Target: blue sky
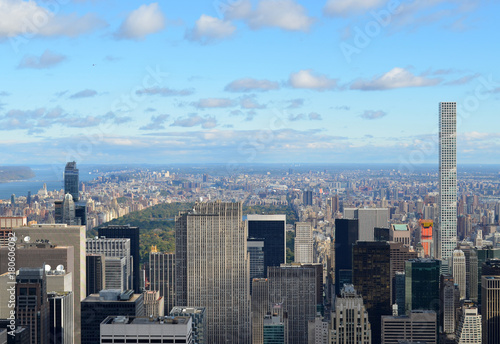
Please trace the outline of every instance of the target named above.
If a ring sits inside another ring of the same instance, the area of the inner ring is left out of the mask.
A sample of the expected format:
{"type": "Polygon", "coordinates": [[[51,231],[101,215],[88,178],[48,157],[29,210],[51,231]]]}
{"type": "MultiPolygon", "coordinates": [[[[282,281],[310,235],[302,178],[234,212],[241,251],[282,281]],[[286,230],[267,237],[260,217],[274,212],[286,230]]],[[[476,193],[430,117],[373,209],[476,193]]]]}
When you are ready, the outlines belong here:
{"type": "Polygon", "coordinates": [[[388,162],[406,165],[437,162],[438,101],[457,101],[459,110],[458,141],[458,163],[498,163],[500,141],[498,109],[500,100],[499,46],[497,35],[500,30],[497,16],[500,6],[498,1],[382,0],[254,0],[165,1],[153,2],[104,0],[66,0],[32,1],[0,0],[0,142],[2,149],[0,164],[63,163],[69,159],[82,163],[124,163],[216,162],[231,164],[261,162],[298,162],[353,163],[388,162]]]}

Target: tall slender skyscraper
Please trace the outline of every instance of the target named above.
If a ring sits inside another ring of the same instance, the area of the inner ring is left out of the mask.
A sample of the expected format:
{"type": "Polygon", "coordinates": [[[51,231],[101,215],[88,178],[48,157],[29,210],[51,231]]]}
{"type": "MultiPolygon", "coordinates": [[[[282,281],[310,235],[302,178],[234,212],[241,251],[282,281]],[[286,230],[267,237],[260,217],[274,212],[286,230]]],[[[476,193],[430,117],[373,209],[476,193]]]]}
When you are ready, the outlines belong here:
{"type": "Polygon", "coordinates": [[[176,217],[176,297],[178,306],[189,306],[206,307],[207,314],[208,334],[207,342],[215,344],[230,343],[249,344],[251,337],[250,325],[249,264],[247,250],[247,228],[242,220],[242,203],[211,202],[194,204],[193,209],[176,217]]]}
{"type": "Polygon", "coordinates": [[[455,248],[457,243],[457,215],[456,211],[457,195],[457,171],[456,148],[456,102],[441,102],[439,105],[439,217],[440,239],[440,257],[444,260],[452,257],[455,248]]]}

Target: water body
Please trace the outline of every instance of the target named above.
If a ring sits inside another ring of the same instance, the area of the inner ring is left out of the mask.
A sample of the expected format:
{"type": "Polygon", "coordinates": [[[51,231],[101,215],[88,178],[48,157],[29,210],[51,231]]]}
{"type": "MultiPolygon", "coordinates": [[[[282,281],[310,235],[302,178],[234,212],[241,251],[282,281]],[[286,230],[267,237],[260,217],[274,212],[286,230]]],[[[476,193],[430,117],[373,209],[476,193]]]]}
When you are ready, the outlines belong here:
{"type": "MultiPolygon", "coordinates": [[[[48,191],[59,190],[64,189],[63,176],[64,165],[62,168],[56,168],[50,165],[39,165],[31,168],[35,174],[35,177],[25,180],[0,183],[0,199],[5,200],[10,198],[13,193],[17,196],[27,196],[29,190],[33,196],[37,194],[38,190],[42,189],[45,182],[48,191]]],[[[80,168],[80,181],[88,181],[93,179],[97,175],[89,174],[89,168],[80,168]]]]}

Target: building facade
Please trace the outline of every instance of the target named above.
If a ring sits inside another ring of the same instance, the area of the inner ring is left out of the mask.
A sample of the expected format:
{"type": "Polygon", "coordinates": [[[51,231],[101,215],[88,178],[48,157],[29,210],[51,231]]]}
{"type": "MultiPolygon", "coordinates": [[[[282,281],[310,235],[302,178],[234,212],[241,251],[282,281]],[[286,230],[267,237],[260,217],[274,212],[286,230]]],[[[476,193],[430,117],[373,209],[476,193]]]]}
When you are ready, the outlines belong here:
{"type": "Polygon", "coordinates": [[[156,248],[153,248],[149,256],[149,277],[150,281],[149,290],[158,291],[160,297],[163,297],[164,301],[164,314],[167,314],[174,307],[175,303],[175,253],[171,253],[157,252],[156,248]]]}
{"type": "Polygon", "coordinates": [[[227,203],[218,201],[214,202],[195,204],[192,210],[176,216],[176,295],[177,305],[194,305],[206,308],[208,328],[207,342],[215,344],[231,342],[245,344],[250,343],[251,337],[250,321],[249,264],[247,253],[247,229],[242,219],[242,203],[227,203]]]}
{"type": "Polygon", "coordinates": [[[314,263],[313,239],[312,230],[312,226],[310,222],[295,222],[295,228],[294,259],[295,263],[314,263]]]}
{"type": "Polygon", "coordinates": [[[457,171],[456,148],[456,119],[457,115],[455,102],[440,102],[439,105],[439,219],[440,241],[440,258],[446,260],[452,257],[457,244],[457,171]]]}

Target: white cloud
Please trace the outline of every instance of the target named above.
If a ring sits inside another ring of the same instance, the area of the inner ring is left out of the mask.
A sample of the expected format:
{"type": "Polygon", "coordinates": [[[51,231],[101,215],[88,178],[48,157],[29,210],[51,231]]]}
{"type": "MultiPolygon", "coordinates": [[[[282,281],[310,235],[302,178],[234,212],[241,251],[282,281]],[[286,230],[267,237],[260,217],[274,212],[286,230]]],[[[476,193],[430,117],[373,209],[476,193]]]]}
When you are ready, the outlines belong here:
{"type": "Polygon", "coordinates": [[[80,16],[74,13],[66,15],[57,15],[45,8],[40,6],[34,1],[0,0],[0,38],[5,37],[12,37],[24,35],[29,39],[32,35],[49,36],[65,36],[74,37],[89,32],[106,25],[106,23],[100,19],[94,14],[90,13],[80,16]]]}
{"type": "Polygon", "coordinates": [[[333,16],[341,16],[345,17],[353,14],[364,13],[370,10],[381,7],[383,4],[387,3],[387,0],[329,0],[324,7],[323,11],[326,15],[333,16]]]}
{"type": "Polygon", "coordinates": [[[329,78],[327,76],[315,73],[310,70],[302,70],[298,72],[291,74],[288,82],[291,87],[295,88],[312,89],[322,91],[334,89],[337,85],[337,80],[329,78]]]}
{"type": "Polygon", "coordinates": [[[166,20],[157,2],[149,5],[143,4],[137,9],[131,12],[121,25],[118,31],[115,35],[116,38],[123,39],[142,40],[148,35],[158,32],[164,29],[166,20]]]}
{"type": "Polygon", "coordinates": [[[224,108],[233,106],[234,104],[232,100],[225,98],[204,98],[206,99],[201,99],[197,102],[191,104],[198,108],[224,108]]]}
{"type": "Polygon", "coordinates": [[[305,8],[299,4],[292,0],[261,0],[258,4],[255,10],[252,9],[251,2],[247,0],[242,0],[228,7],[225,13],[226,18],[231,19],[239,19],[244,20],[251,29],[259,29],[267,27],[274,27],[292,31],[308,31],[315,20],[311,17],[309,17],[305,8]]]}
{"type": "Polygon", "coordinates": [[[39,57],[34,55],[27,55],[23,58],[17,68],[46,69],[57,65],[66,60],[66,56],[53,52],[49,50],[45,50],[43,54],[39,57]]]}
{"type": "Polygon", "coordinates": [[[216,18],[203,14],[196,22],[195,26],[192,30],[187,31],[185,37],[189,40],[193,41],[197,41],[203,44],[209,43],[229,37],[236,31],[236,27],[229,21],[216,18]]]}
{"type": "Polygon", "coordinates": [[[259,80],[251,78],[241,78],[243,79],[238,79],[232,82],[225,87],[225,91],[236,92],[264,91],[279,89],[280,88],[279,83],[267,80],[259,80]]]}
{"type": "Polygon", "coordinates": [[[353,82],[350,86],[351,89],[368,91],[375,90],[382,90],[412,87],[421,87],[437,85],[441,82],[441,79],[435,78],[427,78],[423,76],[417,76],[403,68],[397,67],[381,76],[372,78],[371,80],[358,80],[353,82]]]}

